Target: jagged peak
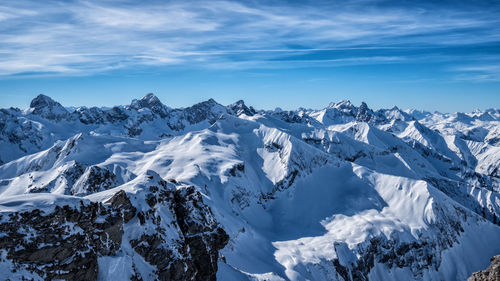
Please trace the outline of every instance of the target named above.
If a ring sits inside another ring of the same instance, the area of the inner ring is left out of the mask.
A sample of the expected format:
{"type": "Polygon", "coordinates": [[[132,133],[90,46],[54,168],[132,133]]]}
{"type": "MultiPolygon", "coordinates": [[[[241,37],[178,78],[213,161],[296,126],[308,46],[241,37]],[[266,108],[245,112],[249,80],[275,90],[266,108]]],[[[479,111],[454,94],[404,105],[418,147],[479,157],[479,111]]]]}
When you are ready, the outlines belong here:
{"type": "Polygon", "coordinates": [[[227,106],[228,110],[229,111],[233,114],[237,115],[244,114],[248,116],[253,116],[256,112],[254,108],[250,106],[251,107],[246,106],[246,105],[243,100],[239,100],[234,103],[227,106]]]}
{"type": "Polygon", "coordinates": [[[150,109],[154,107],[162,107],[164,106],[161,102],[157,96],[152,93],[149,93],[140,99],[136,99],[132,100],[130,107],[138,109],[143,108],[148,108],[150,109]]]}
{"type": "Polygon", "coordinates": [[[51,98],[42,94],[40,94],[32,100],[30,104],[30,108],[26,111],[29,113],[36,114],[41,116],[47,119],[56,120],[60,120],[68,117],[70,112],[59,103],[55,101],[51,98]]]}
{"type": "Polygon", "coordinates": [[[454,116],[453,120],[459,122],[466,123],[470,123],[473,119],[472,117],[464,113],[460,112],[456,112],[454,115],[454,116]]]}
{"type": "Polygon", "coordinates": [[[149,103],[147,104],[161,104],[161,102],[157,96],[152,93],[148,93],[148,94],[144,96],[141,100],[141,101],[145,101],[149,103]]]}
{"type": "Polygon", "coordinates": [[[367,106],[366,102],[362,101],[360,107],[361,108],[369,109],[368,104],[367,106]]]}
{"type": "Polygon", "coordinates": [[[149,93],[140,99],[133,99],[129,107],[138,110],[146,108],[159,115],[163,118],[167,116],[168,114],[168,107],[163,104],[157,96],[152,93],[149,93]]]}
{"type": "Polygon", "coordinates": [[[480,114],[477,116],[477,120],[478,119],[482,121],[493,121],[495,120],[488,112],[484,112],[480,114]]]}
{"type": "Polygon", "coordinates": [[[75,135],[67,139],[68,140],[58,142],[52,146],[51,150],[64,157],[68,155],[72,152],[73,152],[75,148],[80,142],[84,140],[83,133],[79,133],[75,135]],[[65,153],[61,154],[60,151],[65,151],[65,153]]]}
{"type": "Polygon", "coordinates": [[[37,109],[54,106],[58,106],[62,107],[61,104],[55,101],[51,98],[50,97],[43,94],[40,94],[34,98],[31,102],[30,104],[30,108],[34,108],[37,109]]]}
{"type": "Polygon", "coordinates": [[[335,103],[336,102],[332,102],[326,107],[329,108],[335,108],[340,109],[349,108],[353,108],[354,106],[351,102],[351,101],[346,99],[339,101],[335,103]]]}
{"type": "Polygon", "coordinates": [[[356,119],[357,121],[366,122],[370,121],[372,118],[373,112],[364,101],[363,101],[358,109],[357,116],[356,114],[356,119]]]}
{"type": "Polygon", "coordinates": [[[423,133],[428,132],[431,130],[429,129],[417,120],[413,120],[415,121],[409,122],[409,125],[414,127],[418,132],[423,133]]]}
{"type": "Polygon", "coordinates": [[[245,104],[244,100],[241,99],[239,100],[232,104],[235,105],[245,105],[245,104]]]}
{"type": "Polygon", "coordinates": [[[129,187],[133,190],[137,190],[137,188],[145,188],[151,186],[155,186],[159,188],[163,187],[164,188],[173,188],[172,184],[170,184],[166,181],[156,172],[152,170],[148,169],[147,170],[138,175],[137,177],[120,187],[126,191],[130,191],[129,187]]]}
{"type": "Polygon", "coordinates": [[[186,108],[186,109],[190,109],[201,108],[201,107],[206,108],[212,108],[215,106],[217,106],[224,107],[213,99],[214,98],[209,98],[208,100],[197,103],[191,106],[186,108]]]}
{"type": "Polygon", "coordinates": [[[393,120],[409,121],[417,119],[409,112],[413,112],[415,110],[408,110],[404,111],[399,108],[400,107],[394,106],[392,108],[388,109],[381,109],[375,112],[379,117],[385,117],[386,119],[393,120]]]}
{"type": "Polygon", "coordinates": [[[201,106],[211,106],[220,105],[219,103],[212,98],[208,98],[210,99],[194,104],[194,105],[190,107],[201,106]]]}

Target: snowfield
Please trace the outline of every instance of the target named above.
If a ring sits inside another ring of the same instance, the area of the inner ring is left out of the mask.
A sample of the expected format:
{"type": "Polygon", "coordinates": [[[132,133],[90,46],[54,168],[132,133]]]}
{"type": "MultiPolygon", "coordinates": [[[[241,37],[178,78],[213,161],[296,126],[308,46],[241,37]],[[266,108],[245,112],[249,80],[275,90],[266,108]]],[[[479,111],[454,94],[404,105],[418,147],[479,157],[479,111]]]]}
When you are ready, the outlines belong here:
{"type": "Polygon", "coordinates": [[[465,113],[445,114],[395,108],[373,111],[364,102],[358,107],[347,101],[332,103],[322,110],[302,109],[291,111],[258,111],[240,101],[224,107],[212,99],[186,108],[174,109],[164,105],[152,93],[127,105],[111,108],[83,107],[69,110],[43,94],[35,98],[28,109],[0,109],[0,278],[20,281],[21,276],[37,279],[108,280],[381,280],[466,280],[473,272],[486,268],[491,257],[500,253],[500,111],[495,109],[465,113]]]}

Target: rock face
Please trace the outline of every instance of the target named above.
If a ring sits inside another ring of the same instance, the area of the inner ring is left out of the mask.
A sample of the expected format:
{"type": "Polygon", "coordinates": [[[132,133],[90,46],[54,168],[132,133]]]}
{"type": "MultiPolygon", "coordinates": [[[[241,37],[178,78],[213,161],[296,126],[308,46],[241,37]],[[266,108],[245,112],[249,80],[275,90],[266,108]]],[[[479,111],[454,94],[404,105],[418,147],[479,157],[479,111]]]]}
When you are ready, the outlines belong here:
{"type": "Polygon", "coordinates": [[[225,232],[216,222],[210,209],[203,204],[202,198],[200,193],[196,191],[194,187],[188,187],[188,188],[176,190],[174,194],[174,209],[179,227],[186,238],[186,244],[188,249],[189,255],[193,258],[191,263],[187,264],[187,268],[197,273],[195,280],[216,280],[218,251],[227,244],[229,237],[225,232]]]}
{"type": "Polygon", "coordinates": [[[103,202],[97,200],[57,198],[50,204],[43,203],[47,197],[42,194],[35,194],[29,201],[38,208],[23,211],[23,205],[18,202],[4,203],[3,207],[20,205],[17,211],[9,210],[0,212],[0,247],[2,270],[0,277],[13,278],[18,274],[38,280],[96,280],[101,271],[99,260],[104,257],[114,258],[120,256],[141,256],[147,265],[137,262],[132,263],[134,274],[127,278],[138,280],[216,280],[218,253],[228,242],[229,237],[215,220],[209,207],[205,205],[199,192],[193,187],[185,187],[178,189],[164,181],[155,174],[145,177],[146,185],[139,184],[141,192],[131,195],[120,189],[103,202]],[[136,268],[155,267],[154,273],[145,276],[136,268]],[[124,243],[131,246],[132,250],[123,248],[124,243]]]}
{"type": "MultiPolygon", "coordinates": [[[[218,251],[227,244],[229,237],[215,220],[211,211],[203,202],[201,195],[194,187],[190,186],[178,189],[172,188],[171,184],[161,180],[155,180],[156,175],[152,175],[150,179],[156,182],[148,185],[145,200],[147,207],[142,209],[137,215],[140,227],[139,231],[142,232],[129,241],[132,248],[150,264],[156,267],[158,280],[216,280],[218,256],[218,251]],[[169,216],[162,215],[167,209],[170,214],[169,216]],[[173,232],[177,234],[175,238],[168,234],[173,232]],[[154,232],[147,231],[154,228],[154,232]]],[[[125,201],[111,198],[113,202],[125,201]]]]}
{"type": "Polygon", "coordinates": [[[36,98],[32,100],[30,104],[30,108],[33,114],[36,114],[48,119],[54,120],[65,118],[69,116],[69,112],[59,103],[53,100],[49,97],[45,95],[41,94],[36,97],[36,98]]]}
{"type": "Polygon", "coordinates": [[[487,269],[474,273],[473,274],[469,279],[468,277],[468,281],[499,281],[500,279],[500,255],[498,255],[491,258],[491,264],[487,269]]]}
{"type": "MultiPolygon", "coordinates": [[[[430,225],[430,228],[438,234],[434,237],[426,238],[422,237],[419,241],[407,242],[403,242],[393,237],[388,238],[384,237],[376,237],[369,240],[369,242],[359,247],[357,254],[360,257],[354,265],[350,265],[347,261],[342,262],[340,259],[334,259],[333,262],[336,272],[346,281],[362,280],[366,281],[370,280],[369,275],[370,271],[374,268],[375,263],[384,264],[391,268],[408,268],[412,273],[413,279],[418,280],[423,277],[424,271],[428,270],[439,269],[442,261],[441,253],[459,242],[460,236],[464,231],[460,222],[467,219],[464,210],[457,209],[457,214],[462,217],[453,219],[443,216],[443,220],[430,225]]],[[[337,252],[342,252],[347,246],[340,244],[336,244],[335,248],[337,252]]]]}
{"type": "Polygon", "coordinates": [[[244,114],[248,116],[252,116],[256,114],[256,112],[254,108],[250,106],[251,107],[247,107],[244,102],[243,100],[239,100],[239,101],[227,106],[228,110],[228,112],[237,116],[244,114]]]}
{"type": "Polygon", "coordinates": [[[164,105],[161,102],[154,94],[150,93],[138,100],[134,99],[131,104],[130,107],[138,110],[145,108],[149,109],[154,113],[158,114],[161,118],[163,118],[167,117],[168,113],[168,108],[164,105]]]}
{"type": "Polygon", "coordinates": [[[118,182],[114,173],[106,168],[102,168],[98,166],[89,166],[82,175],[76,182],[71,189],[70,193],[73,195],[77,195],[88,194],[97,192],[109,189],[118,185],[118,182]]]}
{"type": "Polygon", "coordinates": [[[41,211],[37,209],[25,212],[3,212],[0,227],[0,249],[6,252],[5,259],[12,262],[12,271],[24,270],[34,274],[46,280],[60,279],[71,280],[96,280],[98,272],[98,257],[105,255],[114,255],[120,247],[123,233],[123,220],[118,209],[105,207],[100,204],[81,201],[79,206],[63,205],[56,205],[52,211],[41,211]]]}

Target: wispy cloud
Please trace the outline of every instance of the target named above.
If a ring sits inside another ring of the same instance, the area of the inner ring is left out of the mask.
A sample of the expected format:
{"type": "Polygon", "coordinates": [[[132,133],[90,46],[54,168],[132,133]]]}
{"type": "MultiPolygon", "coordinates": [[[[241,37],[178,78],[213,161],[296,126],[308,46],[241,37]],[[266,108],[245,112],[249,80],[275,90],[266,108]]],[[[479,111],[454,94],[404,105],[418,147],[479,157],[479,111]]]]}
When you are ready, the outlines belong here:
{"type": "Polygon", "coordinates": [[[500,82],[500,60],[497,60],[497,62],[489,62],[494,64],[492,66],[491,64],[485,65],[476,65],[462,66],[454,68],[453,71],[459,72],[455,77],[456,80],[462,81],[485,82],[500,82]]]}
{"type": "Polygon", "coordinates": [[[28,73],[52,73],[68,75],[80,75],[119,69],[149,66],[169,66],[227,68],[254,68],[295,67],[315,65],[330,65],[392,63],[406,60],[405,56],[397,55],[389,51],[393,49],[431,48],[473,44],[499,43],[500,39],[500,22],[498,7],[483,8],[474,6],[450,7],[429,4],[409,7],[400,6],[389,2],[363,1],[282,3],[218,1],[172,1],[164,3],[157,1],[5,1],[0,4],[0,76],[28,73]],[[325,51],[339,51],[332,56],[319,58],[316,54],[325,51]],[[360,55],[359,50],[378,50],[360,55]]]}

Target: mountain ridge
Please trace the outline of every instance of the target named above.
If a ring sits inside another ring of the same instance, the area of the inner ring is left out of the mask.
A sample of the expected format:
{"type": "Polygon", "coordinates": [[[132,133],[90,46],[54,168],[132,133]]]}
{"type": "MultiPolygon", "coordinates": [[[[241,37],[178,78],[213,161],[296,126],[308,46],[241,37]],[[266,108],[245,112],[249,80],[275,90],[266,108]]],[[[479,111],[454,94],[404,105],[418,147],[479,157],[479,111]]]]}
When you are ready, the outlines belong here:
{"type": "Polygon", "coordinates": [[[151,93],[126,105],[109,108],[81,107],[69,111],[47,96],[36,96],[29,110],[0,109],[0,227],[1,277],[25,275],[35,279],[60,278],[103,280],[115,275],[127,279],[156,280],[403,280],[465,280],[474,272],[486,267],[491,256],[499,253],[500,177],[500,111],[449,114],[402,110],[398,108],[371,110],[365,102],[358,107],[347,101],[331,103],[322,109],[257,110],[240,100],[226,107],[210,99],[185,108],[169,108],[151,93]],[[63,233],[82,244],[80,251],[87,253],[89,265],[70,249],[73,245],[46,240],[63,233]],[[39,229],[51,216],[59,219],[62,227],[53,227],[44,234],[39,229]],[[9,241],[16,237],[26,237],[22,247],[14,248],[9,241]],[[59,262],[52,264],[38,257],[46,252],[59,262]],[[21,220],[32,232],[11,218],[33,216],[32,220],[21,220]],[[85,221],[107,222],[94,227],[79,221],[78,217],[85,221]],[[68,257],[74,260],[70,267],[58,263],[68,257]],[[80,242],[92,235],[100,236],[99,241],[80,242]],[[61,209],[47,208],[46,202],[54,202],[61,209]],[[101,242],[116,246],[100,251],[101,242]]]}

